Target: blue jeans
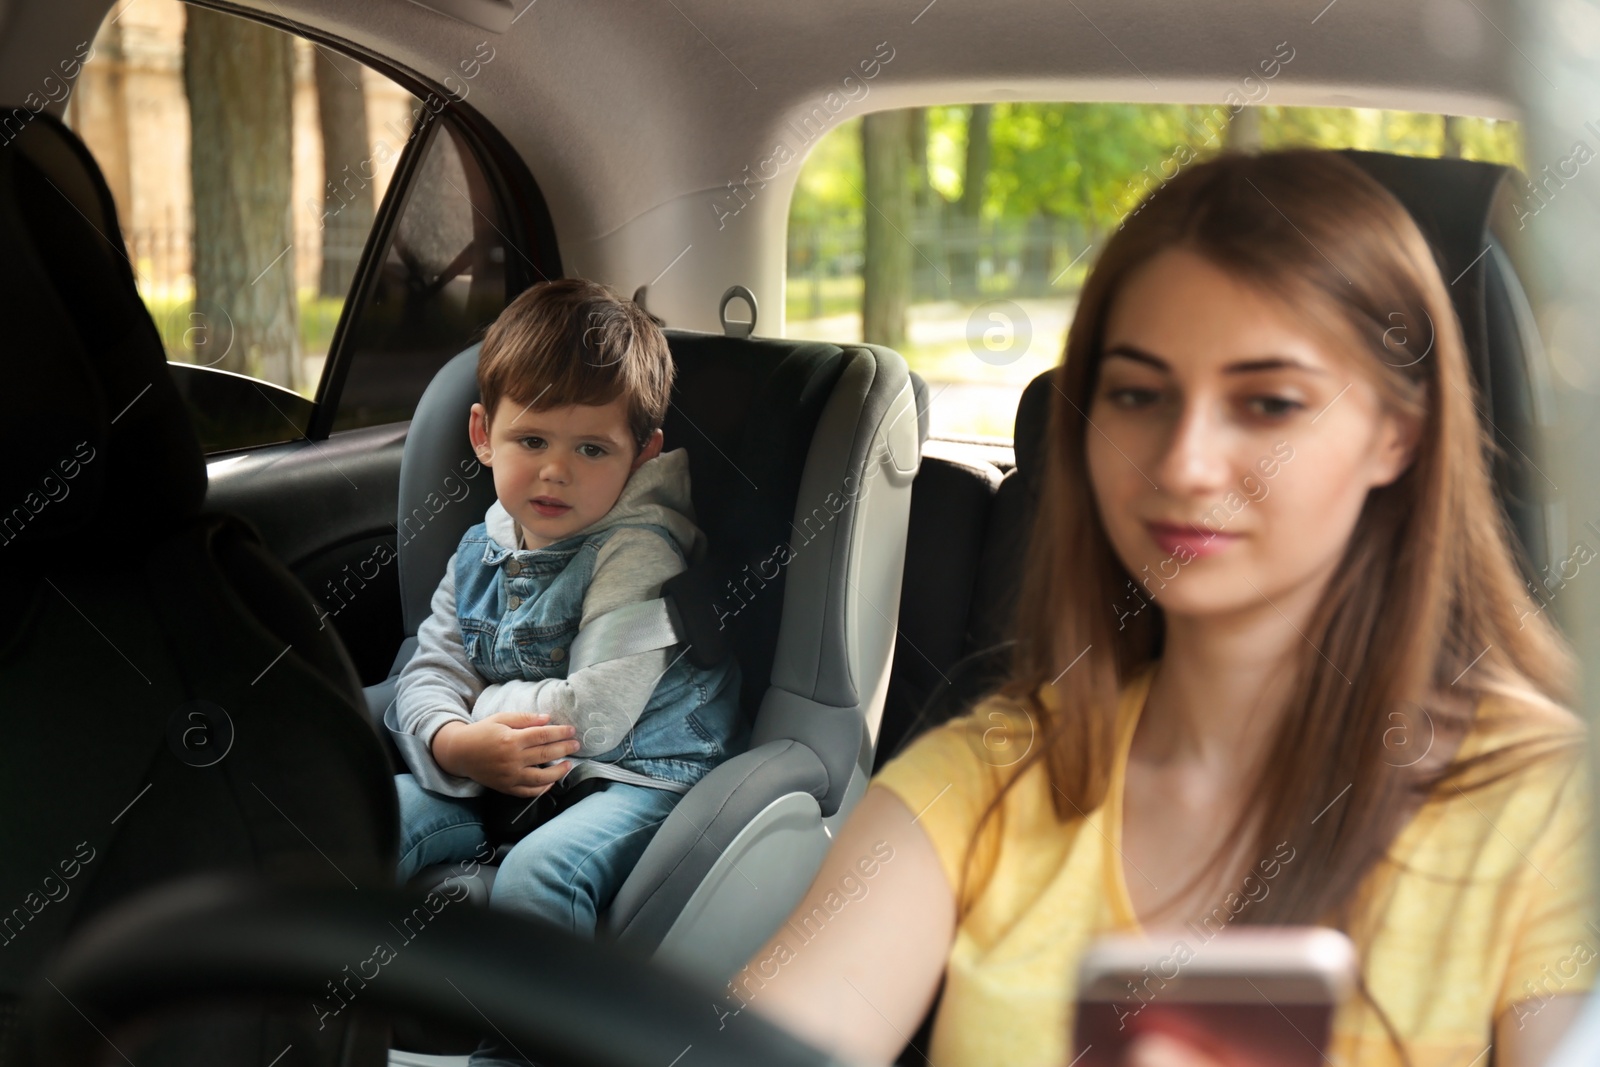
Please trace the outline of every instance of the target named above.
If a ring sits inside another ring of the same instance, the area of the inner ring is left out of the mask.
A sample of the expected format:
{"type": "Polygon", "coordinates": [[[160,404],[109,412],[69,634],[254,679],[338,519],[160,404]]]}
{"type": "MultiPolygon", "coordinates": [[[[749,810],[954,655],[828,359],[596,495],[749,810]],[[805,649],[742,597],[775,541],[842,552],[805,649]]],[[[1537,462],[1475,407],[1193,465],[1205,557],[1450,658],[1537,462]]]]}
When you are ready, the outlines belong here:
{"type": "MultiPolygon", "coordinates": [[[[671,791],[614,781],[545,821],[515,844],[496,872],[490,898],[491,907],[543,919],[583,936],[594,936],[599,911],[607,908],[657,830],[681,796],[671,791]]],[[[398,879],[402,885],[424,867],[481,857],[486,838],[477,797],[450,797],[424,790],[410,773],[396,775],[401,821],[398,879]]],[[[526,1066],[526,1062],[490,1038],[469,1058],[470,1067],[526,1066]]]]}
{"type": "MultiPolygon", "coordinates": [[[[654,834],[681,796],[671,791],[613,781],[540,825],[516,843],[497,870],[491,893],[490,906],[543,919],[580,935],[594,936],[598,913],[608,906],[654,834]]],[[[428,865],[457,862],[484,855],[479,851],[486,839],[478,797],[451,797],[424,790],[410,773],[395,776],[400,805],[401,836],[398,875],[401,885],[428,865]]]]}

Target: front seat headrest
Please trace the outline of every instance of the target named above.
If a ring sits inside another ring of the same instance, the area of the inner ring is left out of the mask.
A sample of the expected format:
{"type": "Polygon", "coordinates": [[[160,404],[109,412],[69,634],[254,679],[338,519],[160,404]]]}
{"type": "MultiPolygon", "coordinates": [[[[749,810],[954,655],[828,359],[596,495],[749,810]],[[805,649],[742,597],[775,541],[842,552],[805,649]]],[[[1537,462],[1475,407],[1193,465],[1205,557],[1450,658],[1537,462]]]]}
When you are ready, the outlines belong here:
{"type": "MultiPolygon", "coordinates": [[[[1492,212],[1508,171],[1505,166],[1466,160],[1402,156],[1357,150],[1342,150],[1338,153],[1358,165],[1403,203],[1433,247],[1463,329],[1469,364],[1491,418],[1496,388],[1510,383],[1497,382],[1491,367],[1485,277],[1494,264],[1485,255],[1492,212]]],[[[1021,396],[1015,418],[1014,445],[1017,468],[1032,499],[1037,500],[1044,459],[1054,368],[1034,377],[1021,396]]]]}
{"type": "Polygon", "coordinates": [[[1037,375],[1025,389],[1019,401],[1014,423],[1014,448],[1016,468],[1027,491],[1030,501],[1037,502],[1043,476],[1046,443],[1055,368],[1037,375]]]}
{"type": "Polygon", "coordinates": [[[1358,150],[1342,150],[1338,153],[1355,163],[1387,189],[1407,209],[1434,250],[1461,325],[1473,376],[1486,402],[1493,395],[1485,290],[1487,241],[1496,198],[1510,169],[1505,166],[1461,159],[1416,157],[1358,150]]]}
{"type": "Polygon", "coordinates": [[[0,564],[12,571],[28,557],[43,560],[42,545],[66,542],[126,548],[152,541],[201,508],[207,485],[204,456],[168,370],[162,341],[138,291],[109,190],[87,147],[60,121],[42,112],[0,150],[0,286],[24,313],[10,317],[5,372],[10,402],[0,441],[7,457],[0,479],[0,564]]]}

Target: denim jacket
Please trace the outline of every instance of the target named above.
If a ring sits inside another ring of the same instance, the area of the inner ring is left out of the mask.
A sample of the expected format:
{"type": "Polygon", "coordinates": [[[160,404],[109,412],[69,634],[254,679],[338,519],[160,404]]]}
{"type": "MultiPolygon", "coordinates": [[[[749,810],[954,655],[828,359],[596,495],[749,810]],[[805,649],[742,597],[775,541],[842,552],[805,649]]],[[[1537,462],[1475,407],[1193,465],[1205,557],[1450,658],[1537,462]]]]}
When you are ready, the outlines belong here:
{"type": "MultiPolygon", "coordinates": [[[[492,538],[483,522],[465,532],[454,559],[457,612],[466,653],[474,669],[489,683],[566,677],[567,652],[578,633],[585,598],[600,548],[619,530],[637,526],[656,532],[683,558],[682,549],[667,528],[651,523],[625,523],[569,537],[537,550],[509,549],[492,538]]],[[[698,668],[680,653],[674,657],[632,730],[623,714],[587,728],[585,748],[596,748],[595,731],[618,740],[591,760],[664,783],[662,787],[684,792],[716,765],[744,748],[749,729],[739,707],[740,670],[733,658],[709,669],[698,668]]],[[[627,779],[627,773],[602,775],[627,779]]]]}

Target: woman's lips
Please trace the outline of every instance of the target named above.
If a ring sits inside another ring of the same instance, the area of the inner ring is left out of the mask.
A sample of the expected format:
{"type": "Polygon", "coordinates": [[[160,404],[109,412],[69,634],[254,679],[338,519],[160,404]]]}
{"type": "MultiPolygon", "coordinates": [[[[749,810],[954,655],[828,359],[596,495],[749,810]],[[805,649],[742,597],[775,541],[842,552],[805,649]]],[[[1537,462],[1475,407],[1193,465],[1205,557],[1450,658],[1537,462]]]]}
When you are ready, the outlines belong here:
{"type": "Polygon", "coordinates": [[[1224,550],[1239,539],[1239,535],[1222,533],[1199,527],[1154,523],[1146,523],[1145,527],[1158,546],[1170,556],[1183,552],[1194,557],[1213,555],[1224,550]]]}
{"type": "Polygon", "coordinates": [[[529,502],[539,514],[548,517],[563,514],[570,509],[571,505],[550,502],[536,499],[529,502]]]}

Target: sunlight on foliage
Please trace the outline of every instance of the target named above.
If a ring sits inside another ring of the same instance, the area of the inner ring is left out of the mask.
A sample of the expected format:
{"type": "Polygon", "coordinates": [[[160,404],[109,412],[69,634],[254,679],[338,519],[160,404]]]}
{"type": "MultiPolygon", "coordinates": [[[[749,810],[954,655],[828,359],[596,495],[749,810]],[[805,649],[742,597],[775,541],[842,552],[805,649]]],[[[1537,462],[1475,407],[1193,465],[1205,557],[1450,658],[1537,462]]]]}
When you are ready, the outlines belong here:
{"type": "MultiPolygon", "coordinates": [[[[1527,169],[1520,125],[1503,120],[1371,109],[1260,106],[1242,121],[1228,105],[1155,105],[1104,103],[1006,102],[920,108],[923,166],[904,176],[911,212],[903,235],[917,247],[911,275],[900,281],[909,297],[908,329],[900,352],[931,383],[965,383],[935,410],[934,432],[1009,435],[1004,387],[1020,390],[1030,376],[1058,360],[1070,308],[1098,249],[1120,222],[1166,176],[1228,148],[1351,148],[1429,157],[1452,156],[1527,169]],[[981,304],[1010,299],[1026,309],[1034,330],[1026,354],[1007,368],[978,358],[971,346],[969,321],[981,304]],[[988,107],[987,141],[974,157],[968,142],[976,109],[988,107]],[[982,172],[971,176],[981,190],[974,215],[961,210],[972,158],[982,172]]],[[[804,163],[790,204],[786,335],[850,342],[861,341],[864,201],[862,122],[857,118],[840,124],[816,146],[804,163]]]]}

